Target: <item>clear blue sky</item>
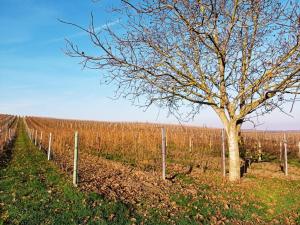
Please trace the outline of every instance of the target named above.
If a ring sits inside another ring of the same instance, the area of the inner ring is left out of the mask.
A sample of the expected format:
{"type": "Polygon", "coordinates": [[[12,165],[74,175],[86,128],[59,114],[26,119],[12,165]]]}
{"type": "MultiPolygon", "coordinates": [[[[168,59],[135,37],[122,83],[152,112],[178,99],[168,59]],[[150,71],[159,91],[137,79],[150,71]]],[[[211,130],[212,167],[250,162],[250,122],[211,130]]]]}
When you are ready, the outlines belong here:
{"type": "MultiPolygon", "coordinates": [[[[109,23],[115,23],[119,18],[114,17],[108,12],[108,8],[114,1],[101,0],[96,3],[88,0],[74,0],[70,1],[48,0],[39,1],[29,0],[0,0],[0,26],[1,30],[0,41],[0,113],[5,113],[23,115],[49,116],[53,117],[119,121],[141,121],[169,123],[178,123],[172,115],[168,117],[166,112],[154,107],[145,112],[141,109],[134,107],[127,99],[111,100],[115,87],[100,85],[101,71],[82,70],[77,61],[66,56],[62,51],[65,45],[64,38],[68,38],[83,45],[88,44],[86,36],[72,27],[63,24],[57,21],[58,18],[74,22],[83,25],[88,25],[90,12],[93,11],[96,21],[96,26],[100,27],[109,23]]],[[[294,119],[275,111],[267,117],[261,118],[259,122],[264,123],[260,129],[300,129],[300,107],[298,103],[293,112],[294,119]]],[[[220,127],[221,125],[216,115],[210,110],[204,110],[190,124],[220,127]]]]}

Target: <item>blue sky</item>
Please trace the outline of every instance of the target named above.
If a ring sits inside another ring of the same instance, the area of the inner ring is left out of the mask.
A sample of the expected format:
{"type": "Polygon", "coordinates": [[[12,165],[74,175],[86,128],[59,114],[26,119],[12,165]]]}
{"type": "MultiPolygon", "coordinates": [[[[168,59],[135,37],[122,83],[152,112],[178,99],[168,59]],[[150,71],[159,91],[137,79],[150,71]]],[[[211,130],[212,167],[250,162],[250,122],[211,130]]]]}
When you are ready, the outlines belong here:
{"type": "MultiPolygon", "coordinates": [[[[153,107],[145,111],[134,106],[126,99],[112,100],[114,86],[100,85],[101,71],[82,70],[77,60],[67,57],[63,52],[65,45],[64,38],[68,38],[83,45],[88,45],[87,37],[78,30],[57,21],[58,18],[84,25],[88,25],[90,12],[94,12],[96,26],[100,27],[106,24],[116,25],[119,18],[113,16],[108,10],[113,1],[102,0],[95,3],[89,0],[60,1],[56,0],[49,1],[19,0],[0,0],[0,26],[1,30],[0,41],[0,113],[57,117],[62,118],[71,118],[116,121],[131,121],[171,123],[177,123],[177,119],[172,116],[168,116],[166,111],[153,107]]],[[[300,129],[300,108],[298,103],[293,112],[294,119],[277,112],[260,119],[261,129],[300,129]]],[[[210,109],[205,109],[189,124],[219,127],[222,126],[217,116],[210,109]]]]}

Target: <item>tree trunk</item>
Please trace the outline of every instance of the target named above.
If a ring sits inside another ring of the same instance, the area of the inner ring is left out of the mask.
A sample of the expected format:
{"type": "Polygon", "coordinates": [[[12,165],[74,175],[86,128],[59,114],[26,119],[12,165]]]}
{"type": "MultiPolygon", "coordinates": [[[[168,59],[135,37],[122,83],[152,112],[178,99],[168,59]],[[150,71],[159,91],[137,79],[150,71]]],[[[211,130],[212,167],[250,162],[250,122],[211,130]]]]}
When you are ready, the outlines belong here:
{"type": "Polygon", "coordinates": [[[236,124],[234,123],[235,124],[230,124],[227,131],[228,138],[229,158],[229,180],[232,181],[239,181],[240,179],[240,164],[239,147],[239,143],[238,128],[236,124]]]}

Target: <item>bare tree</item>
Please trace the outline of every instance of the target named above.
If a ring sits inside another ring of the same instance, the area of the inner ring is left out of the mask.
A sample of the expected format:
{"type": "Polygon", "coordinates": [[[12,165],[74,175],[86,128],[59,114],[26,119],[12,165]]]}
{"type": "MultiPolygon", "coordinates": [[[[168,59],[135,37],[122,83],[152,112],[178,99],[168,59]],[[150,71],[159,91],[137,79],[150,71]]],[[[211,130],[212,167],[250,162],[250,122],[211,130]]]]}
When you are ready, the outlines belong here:
{"type": "Polygon", "coordinates": [[[104,30],[100,31],[95,28],[92,15],[90,26],[86,28],[73,23],[64,22],[75,26],[88,33],[92,44],[99,52],[93,56],[68,40],[67,45],[67,55],[74,57],[81,57],[84,67],[105,70],[104,79],[116,83],[118,87],[118,94],[132,97],[133,101],[142,96],[148,106],[155,103],[168,108],[173,112],[177,112],[183,104],[191,106],[191,114],[195,116],[204,105],[212,107],[224,125],[228,139],[229,153],[229,180],[234,181],[240,180],[240,164],[239,141],[241,125],[247,120],[251,118],[253,113],[260,114],[269,112],[276,108],[282,109],[282,105],[290,98],[299,93],[297,88],[300,84],[300,34],[299,29],[300,23],[299,2],[290,0],[285,1],[277,0],[147,0],[136,3],[136,1],[123,0],[120,10],[115,10],[125,18],[117,31],[108,27],[104,30]]]}

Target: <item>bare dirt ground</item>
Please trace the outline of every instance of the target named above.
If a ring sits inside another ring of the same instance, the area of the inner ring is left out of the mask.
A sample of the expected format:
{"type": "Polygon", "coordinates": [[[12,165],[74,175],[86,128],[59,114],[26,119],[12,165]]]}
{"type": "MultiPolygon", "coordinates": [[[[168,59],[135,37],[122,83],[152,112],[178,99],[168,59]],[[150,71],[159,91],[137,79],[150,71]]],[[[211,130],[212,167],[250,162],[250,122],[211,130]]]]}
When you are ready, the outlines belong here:
{"type": "MultiPolygon", "coordinates": [[[[197,207],[206,207],[210,209],[204,217],[209,219],[209,224],[266,224],[264,219],[255,212],[265,208],[260,204],[267,204],[269,211],[266,208],[266,216],[272,224],[280,223],[276,216],[280,217],[283,212],[280,206],[277,211],[272,209],[278,207],[281,203],[276,200],[269,202],[269,198],[280,198],[282,189],[287,185],[283,182],[298,181],[300,186],[300,168],[289,165],[289,176],[285,176],[281,170],[279,164],[267,162],[253,163],[239,183],[231,183],[222,177],[220,171],[199,168],[195,167],[191,168],[176,164],[168,164],[167,169],[168,175],[166,180],[162,180],[160,173],[148,172],[142,170],[119,162],[102,158],[87,154],[80,154],[79,170],[80,178],[79,188],[84,191],[100,193],[110,199],[115,200],[120,200],[138,212],[146,218],[150,215],[153,209],[157,210],[162,213],[162,217],[171,224],[176,224],[173,218],[186,212],[194,210],[198,210],[197,207]],[[249,213],[249,220],[254,221],[245,223],[235,217],[249,213]],[[276,196],[266,194],[266,199],[264,196],[270,188],[276,190],[276,196]],[[203,201],[204,203],[199,206],[194,202],[203,201]],[[176,200],[175,196],[182,196],[184,197],[176,200]],[[248,211],[248,207],[256,208],[248,211]],[[257,194],[252,191],[256,190],[257,194]]],[[[203,215],[190,213],[193,217],[193,221],[199,221],[199,225],[203,223],[203,215]]],[[[293,214],[289,224],[295,224],[294,221],[298,214],[293,214]]],[[[287,194],[292,194],[291,188],[292,184],[286,188],[287,194]]],[[[280,201],[285,202],[284,196],[280,201]]],[[[69,173],[73,169],[69,167],[69,173]]]]}
{"type": "Polygon", "coordinates": [[[300,168],[296,167],[297,166],[289,165],[288,168],[288,176],[285,175],[280,166],[280,164],[273,163],[267,162],[259,162],[261,163],[256,163],[252,164],[250,169],[249,170],[248,174],[250,175],[254,175],[258,177],[267,178],[275,178],[287,180],[300,180],[300,168]]]}
{"type": "MultiPolygon", "coordinates": [[[[117,199],[138,208],[148,209],[154,207],[164,209],[170,215],[177,212],[179,209],[169,197],[173,194],[181,193],[185,195],[193,194],[197,193],[196,188],[191,184],[187,185],[175,179],[170,180],[170,179],[163,180],[160,174],[151,172],[146,172],[133,167],[127,166],[122,163],[88,155],[84,155],[81,159],[83,161],[89,162],[89,164],[83,163],[80,169],[80,189],[85,190],[94,191],[102,194],[112,199],[117,199]]],[[[185,173],[189,168],[180,167],[182,168],[174,168],[175,171],[181,170],[181,173],[185,173]]]]}

